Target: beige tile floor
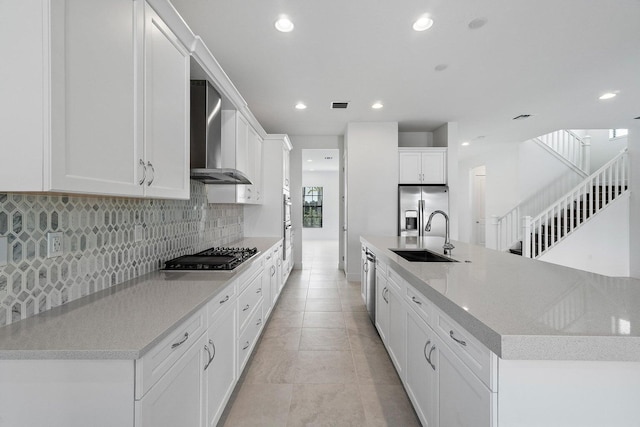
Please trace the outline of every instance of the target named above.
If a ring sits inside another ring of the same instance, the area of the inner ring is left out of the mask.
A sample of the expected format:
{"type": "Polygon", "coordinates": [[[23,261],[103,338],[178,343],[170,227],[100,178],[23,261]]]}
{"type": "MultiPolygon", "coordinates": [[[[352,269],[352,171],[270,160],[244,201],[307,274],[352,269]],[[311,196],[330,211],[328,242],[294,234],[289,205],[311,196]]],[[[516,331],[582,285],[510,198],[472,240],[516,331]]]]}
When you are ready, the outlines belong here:
{"type": "Polygon", "coordinates": [[[239,382],[220,422],[224,426],[414,426],[420,425],[396,372],[373,325],[370,321],[360,295],[359,283],[346,281],[344,274],[337,269],[338,242],[316,241],[305,241],[303,245],[303,270],[294,270],[289,277],[279,301],[246,369],[239,382]]]}

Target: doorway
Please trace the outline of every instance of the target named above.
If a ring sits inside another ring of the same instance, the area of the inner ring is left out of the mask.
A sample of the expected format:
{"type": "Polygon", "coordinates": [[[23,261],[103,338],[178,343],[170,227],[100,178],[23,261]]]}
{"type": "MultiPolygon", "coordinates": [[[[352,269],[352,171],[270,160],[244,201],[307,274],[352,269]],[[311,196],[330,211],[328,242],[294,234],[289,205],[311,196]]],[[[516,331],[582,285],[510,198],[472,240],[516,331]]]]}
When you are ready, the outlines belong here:
{"type": "Polygon", "coordinates": [[[302,149],[302,251],[303,265],[322,265],[336,269],[339,265],[339,212],[340,208],[339,159],[339,149],[302,149]],[[317,259],[322,256],[322,260],[317,259]]]}
{"type": "Polygon", "coordinates": [[[472,169],[471,171],[472,179],[471,186],[472,234],[472,243],[476,244],[480,246],[485,246],[486,242],[486,222],[485,203],[486,193],[485,189],[486,183],[486,166],[482,165],[472,169]]]}

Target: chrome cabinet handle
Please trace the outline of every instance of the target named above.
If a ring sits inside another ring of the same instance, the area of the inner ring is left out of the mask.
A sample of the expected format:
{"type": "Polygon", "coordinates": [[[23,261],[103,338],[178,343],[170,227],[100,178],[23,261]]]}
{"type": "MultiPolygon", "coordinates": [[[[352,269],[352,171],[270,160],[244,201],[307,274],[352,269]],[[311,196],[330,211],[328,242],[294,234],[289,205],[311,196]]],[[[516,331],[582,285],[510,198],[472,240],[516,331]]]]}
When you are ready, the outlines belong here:
{"type": "Polygon", "coordinates": [[[389,302],[387,298],[385,298],[385,294],[388,292],[388,288],[385,287],[383,290],[382,295],[384,301],[388,304],[388,302],[389,302]]]}
{"type": "Polygon", "coordinates": [[[243,309],[242,311],[247,311],[250,307],[250,306],[248,303],[243,309]]]}
{"type": "Polygon", "coordinates": [[[436,348],[436,347],[437,346],[433,345],[430,350],[429,353],[427,360],[430,365],[434,371],[436,370],[436,366],[435,365],[431,360],[431,356],[433,352],[436,348]]]}
{"type": "Polygon", "coordinates": [[[141,159],[139,159],[139,165],[142,166],[143,173],[142,177],[139,181],[139,185],[143,185],[146,179],[146,166],[143,160],[141,159]]]}
{"type": "Polygon", "coordinates": [[[260,326],[262,323],[262,319],[259,319],[256,324],[256,326],[260,326]]]}
{"type": "Polygon", "coordinates": [[[428,340],[425,345],[423,351],[426,360],[432,368],[434,370],[436,369],[435,365],[431,360],[431,356],[436,347],[435,345],[432,346],[427,356],[427,348],[431,342],[431,340],[428,340]]]}
{"type": "Polygon", "coordinates": [[[223,304],[228,301],[230,297],[227,294],[225,298],[225,299],[222,300],[218,303],[223,304]]]}
{"type": "Polygon", "coordinates": [[[262,288],[258,288],[256,291],[256,293],[261,293],[262,292],[262,288]]]}
{"type": "Polygon", "coordinates": [[[452,339],[458,343],[463,346],[465,346],[467,345],[466,341],[458,339],[454,337],[454,331],[452,330],[451,329],[449,334],[452,339]]]}
{"type": "Polygon", "coordinates": [[[152,174],[152,176],[150,180],[147,184],[149,186],[152,184],[155,178],[155,170],[151,162],[149,160],[147,163],[147,166],[151,168],[152,174]]]}
{"type": "Polygon", "coordinates": [[[416,299],[415,296],[412,296],[411,298],[413,302],[419,305],[422,305],[422,302],[416,299]]]}
{"type": "Polygon", "coordinates": [[[276,274],[276,270],[275,266],[271,266],[271,276],[274,276],[276,274]]]}
{"type": "Polygon", "coordinates": [[[174,349],[178,347],[188,340],[189,336],[188,332],[185,332],[185,333],[182,340],[178,342],[172,344],[171,349],[174,349]]]}
{"type": "Polygon", "coordinates": [[[270,260],[271,259],[271,255],[267,255],[266,258],[266,260],[270,260]]]}
{"type": "Polygon", "coordinates": [[[205,344],[205,349],[207,352],[208,356],[208,360],[203,370],[207,370],[210,364],[211,364],[215,357],[216,353],[216,348],[214,343],[213,340],[209,339],[209,343],[212,347],[213,353],[211,353],[207,344],[205,344]]]}
{"type": "Polygon", "coordinates": [[[243,346],[242,350],[246,350],[250,345],[249,341],[246,341],[246,343],[244,347],[243,346]]]}
{"type": "Polygon", "coordinates": [[[365,273],[368,272],[368,266],[365,260],[363,263],[363,268],[365,273]]]}

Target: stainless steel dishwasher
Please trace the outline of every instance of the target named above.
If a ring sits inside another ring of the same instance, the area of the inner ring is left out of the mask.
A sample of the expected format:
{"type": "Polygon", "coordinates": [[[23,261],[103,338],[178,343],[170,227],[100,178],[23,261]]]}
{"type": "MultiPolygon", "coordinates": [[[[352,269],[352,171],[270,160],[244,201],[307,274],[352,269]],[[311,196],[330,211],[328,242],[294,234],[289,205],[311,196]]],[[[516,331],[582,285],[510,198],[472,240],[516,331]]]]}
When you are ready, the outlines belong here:
{"type": "Polygon", "coordinates": [[[366,260],[363,267],[365,274],[365,300],[367,311],[371,320],[375,325],[375,307],[376,291],[375,287],[376,259],[374,254],[367,249],[366,252],[366,260]]]}

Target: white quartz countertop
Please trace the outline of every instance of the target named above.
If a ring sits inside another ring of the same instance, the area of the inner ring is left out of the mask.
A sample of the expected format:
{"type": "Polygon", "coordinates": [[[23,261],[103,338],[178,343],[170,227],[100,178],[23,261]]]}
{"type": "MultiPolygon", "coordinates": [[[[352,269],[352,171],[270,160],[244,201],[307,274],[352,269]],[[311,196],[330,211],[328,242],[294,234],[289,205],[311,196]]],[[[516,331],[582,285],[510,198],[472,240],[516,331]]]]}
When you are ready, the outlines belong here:
{"type": "Polygon", "coordinates": [[[449,257],[461,262],[408,262],[388,249],[423,248],[442,254],[443,237],[385,237],[363,236],[361,241],[408,282],[502,359],[552,360],[640,361],[640,280],[629,278],[613,278],[454,241],[455,248],[449,257]]]}
{"type": "MultiPolygon", "coordinates": [[[[246,261],[233,272],[215,272],[201,271],[193,272],[157,271],[123,283],[7,326],[0,328],[0,359],[138,359],[214,297],[251,265],[258,257],[246,261]]],[[[277,243],[280,238],[246,238],[229,245],[233,247],[257,247],[261,254],[277,243]]]]}

